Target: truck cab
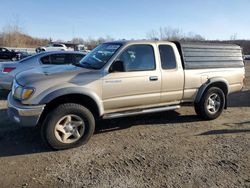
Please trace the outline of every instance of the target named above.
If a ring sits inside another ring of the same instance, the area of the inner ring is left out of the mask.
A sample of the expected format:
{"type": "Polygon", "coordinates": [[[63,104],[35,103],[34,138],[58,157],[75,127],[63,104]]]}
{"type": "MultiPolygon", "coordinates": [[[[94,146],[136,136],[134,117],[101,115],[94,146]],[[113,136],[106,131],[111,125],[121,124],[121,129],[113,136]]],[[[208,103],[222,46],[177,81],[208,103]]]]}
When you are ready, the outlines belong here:
{"type": "Polygon", "coordinates": [[[181,63],[181,59],[176,46],[170,43],[164,43],[152,44],[145,42],[144,43],[124,45],[120,51],[116,56],[113,63],[105,69],[103,81],[103,102],[104,108],[107,113],[113,112],[119,110],[130,110],[131,108],[138,107],[145,108],[150,106],[179,104],[182,99],[184,83],[184,72],[181,63]],[[122,67],[119,71],[119,66],[122,67]],[[167,58],[169,62],[166,61],[167,58]]]}

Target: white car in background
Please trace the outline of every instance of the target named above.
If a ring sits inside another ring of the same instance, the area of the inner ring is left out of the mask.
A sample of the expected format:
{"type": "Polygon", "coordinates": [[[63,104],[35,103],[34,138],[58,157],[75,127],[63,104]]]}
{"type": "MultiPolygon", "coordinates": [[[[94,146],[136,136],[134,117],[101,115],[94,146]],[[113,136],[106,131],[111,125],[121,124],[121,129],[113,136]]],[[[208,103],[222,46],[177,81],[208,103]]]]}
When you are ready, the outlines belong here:
{"type": "Polygon", "coordinates": [[[39,53],[37,52],[50,51],[66,51],[69,49],[63,44],[54,43],[52,44],[48,44],[50,45],[43,46],[36,48],[36,52],[39,53]]]}

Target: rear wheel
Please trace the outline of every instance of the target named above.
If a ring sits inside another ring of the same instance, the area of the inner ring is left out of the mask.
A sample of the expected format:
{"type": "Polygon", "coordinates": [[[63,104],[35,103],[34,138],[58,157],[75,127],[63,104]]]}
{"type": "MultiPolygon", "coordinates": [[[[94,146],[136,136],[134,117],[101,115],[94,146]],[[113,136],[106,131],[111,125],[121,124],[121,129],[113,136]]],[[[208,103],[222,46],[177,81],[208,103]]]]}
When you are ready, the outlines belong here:
{"type": "Polygon", "coordinates": [[[219,88],[215,87],[212,87],[208,89],[199,102],[195,104],[195,110],[197,114],[198,115],[204,119],[208,120],[212,120],[215,119],[220,116],[225,106],[225,95],[223,91],[219,88]]]}
{"type": "Polygon", "coordinates": [[[59,106],[51,112],[47,116],[41,128],[41,133],[43,138],[49,146],[55,149],[66,149],[70,148],[77,147],[86,143],[87,143],[93,134],[95,129],[95,120],[92,114],[88,109],[81,105],[73,103],[67,103],[59,106]]]}

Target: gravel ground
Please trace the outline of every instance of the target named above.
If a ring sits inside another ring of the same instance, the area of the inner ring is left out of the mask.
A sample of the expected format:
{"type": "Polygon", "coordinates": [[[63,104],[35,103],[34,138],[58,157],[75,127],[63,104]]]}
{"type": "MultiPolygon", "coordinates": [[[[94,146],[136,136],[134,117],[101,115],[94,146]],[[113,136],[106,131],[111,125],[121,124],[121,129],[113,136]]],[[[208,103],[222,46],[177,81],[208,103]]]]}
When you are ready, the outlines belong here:
{"type": "Polygon", "coordinates": [[[1,92],[0,103],[0,179],[1,187],[122,187],[246,187],[250,188],[250,63],[246,63],[248,83],[245,91],[231,95],[229,99],[229,108],[215,121],[203,121],[196,117],[192,107],[184,107],[177,111],[154,114],[150,115],[101,121],[97,122],[96,133],[87,145],[66,151],[52,151],[46,148],[42,143],[37,129],[20,128],[15,124],[10,122],[6,115],[6,92],[1,92]]]}

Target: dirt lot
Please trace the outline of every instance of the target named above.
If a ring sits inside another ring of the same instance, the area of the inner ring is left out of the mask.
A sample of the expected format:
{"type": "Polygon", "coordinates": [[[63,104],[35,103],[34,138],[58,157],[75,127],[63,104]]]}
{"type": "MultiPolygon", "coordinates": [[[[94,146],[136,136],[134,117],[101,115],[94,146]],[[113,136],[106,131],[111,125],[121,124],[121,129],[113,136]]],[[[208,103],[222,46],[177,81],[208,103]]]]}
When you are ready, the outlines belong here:
{"type": "Polygon", "coordinates": [[[212,121],[203,121],[197,118],[192,107],[184,107],[175,112],[168,112],[150,115],[98,122],[96,133],[87,145],[71,150],[54,152],[47,149],[42,143],[36,129],[20,129],[17,125],[10,123],[6,115],[6,93],[1,93],[0,106],[0,179],[1,187],[101,187],[221,187],[250,187],[250,62],[247,62],[247,71],[248,81],[246,91],[235,94],[229,97],[230,106],[219,119],[212,121]]]}

